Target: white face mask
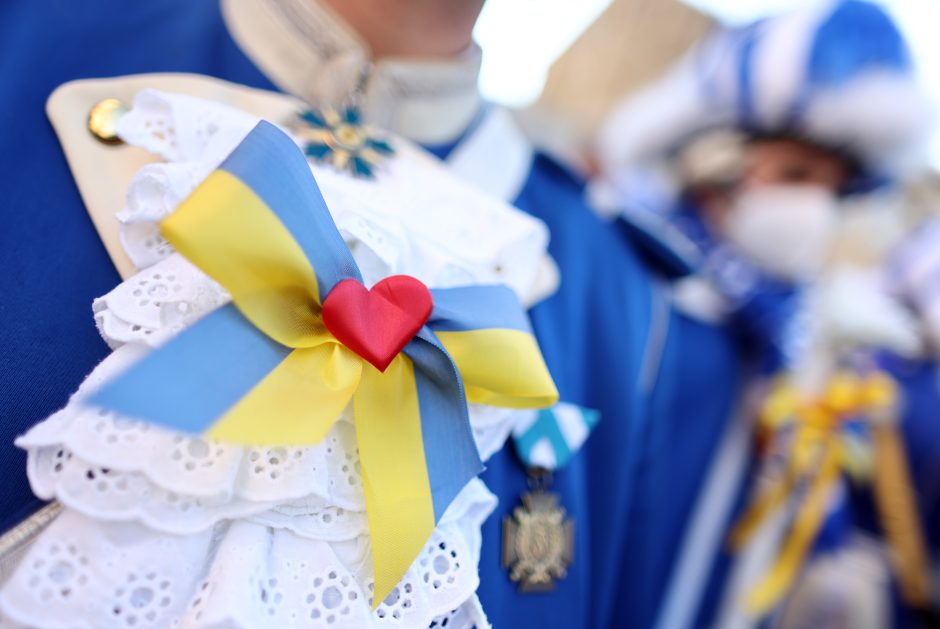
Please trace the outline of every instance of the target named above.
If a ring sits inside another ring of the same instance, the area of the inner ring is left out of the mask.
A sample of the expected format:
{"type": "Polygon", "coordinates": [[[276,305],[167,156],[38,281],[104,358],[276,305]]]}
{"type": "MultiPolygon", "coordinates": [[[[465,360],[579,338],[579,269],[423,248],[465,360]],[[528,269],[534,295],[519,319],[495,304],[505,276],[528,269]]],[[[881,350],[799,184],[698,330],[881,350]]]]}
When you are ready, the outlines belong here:
{"type": "Polygon", "coordinates": [[[815,185],[761,185],[742,190],[736,196],[725,225],[727,238],[760,268],[779,279],[792,282],[804,281],[820,270],[826,259],[838,222],[838,201],[831,191],[824,187],[815,185]]]}

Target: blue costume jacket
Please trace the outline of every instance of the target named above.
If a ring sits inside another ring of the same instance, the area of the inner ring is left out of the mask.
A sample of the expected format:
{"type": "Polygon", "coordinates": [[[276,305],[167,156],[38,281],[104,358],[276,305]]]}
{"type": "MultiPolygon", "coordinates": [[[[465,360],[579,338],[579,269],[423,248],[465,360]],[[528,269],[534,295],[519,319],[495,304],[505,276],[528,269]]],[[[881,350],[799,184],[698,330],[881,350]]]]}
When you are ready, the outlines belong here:
{"type": "Polygon", "coordinates": [[[484,544],[481,559],[481,599],[493,626],[589,627],[609,624],[594,614],[609,614],[601,609],[610,605],[622,563],[623,524],[630,508],[631,471],[627,461],[630,445],[636,441],[631,429],[645,412],[645,402],[638,392],[644,354],[647,350],[652,304],[652,278],[642,260],[618,242],[618,235],[584,206],[580,187],[564,170],[543,155],[534,159],[530,175],[515,204],[545,221],[552,233],[550,252],[562,272],[560,291],[531,310],[536,333],[563,400],[601,411],[601,420],[588,442],[566,467],[556,472],[551,490],[560,494],[560,503],[575,521],[575,563],[551,593],[519,594],[501,564],[501,519],[519,504],[520,495],[527,490],[527,475],[511,448],[505,448],[490,459],[483,480],[500,499],[498,510],[484,525],[484,544]]]}
{"type": "MultiPolygon", "coordinates": [[[[730,427],[737,399],[744,391],[748,377],[780,367],[784,330],[792,311],[778,285],[772,284],[756,295],[725,324],[707,324],[676,313],[652,399],[647,442],[639,447],[642,460],[648,462],[636,472],[634,507],[626,524],[629,551],[624,555],[624,573],[633,577],[622,577],[618,619],[640,627],[664,626],[665,595],[678,577],[677,557],[691,532],[692,517],[711,468],[717,461],[719,442],[730,427]]],[[[914,362],[886,356],[882,364],[899,381],[905,400],[900,429],[906,446],[928,549],[933,553],[940,542],[937,527],[940,505],[940,372],[932,362],[914,362]]],[[[695,605],[685,616],[690,627],[714,627],[733,559],[723,546],[728,531],[744,510],[757,466],[751,441],[747,443],[746,462],[730,493],[731,498],[718,545],[707,553],[711,562],[705,569],[700,589],[688,601],[695,605]]],[[[839,546],[854,526],[882,535],[868,487],[856,492],[820,536],[812,553],[823,553],[839,546]]],[[[683,257],[668,244],[669,239],[644,225],[621,222],[630,244],[667,263],[683,257]]],[[[895,626],[917,626],[911,614],[895,601],[895,626]]],[[[690,270],[672,262],[677,274],[690,270]]]]}
{"type": "Polygon", "coordinates": [[[736,339],[727,328],[703,324],[677,311],[671,304],[669,281],[673,265],[667,251],[638,245],[633,239],[623,239],[615,226],[596,218],[584,204],[581,186],[546,156],[536,157],[516,205],[546,221],[552,234],[550,252],[560,267],[562,283],[557,294],[535,307],[530,315],[563,400],[600,410],[602,419],[580,453],[555,474],[551,490],[560,494],[561,503],[576,523],[575,563],[552,592],[519,594],[501,564],[501,518],[514,510],[527,486],[527,477],[511,449],[505,448],[491,459],[483,479],[501,500],[496,515],[485,522],[480,595],[493,626],[598,627],[653,626],[666,590],[686,522],[691,513],[715,449],[732,414],[738,388],[739,353],[736,339]]]}
{"type": "Polygon", "coordinates": [[[0,456],[5,477],[0,486],[0,532],[7,529],[34,511],[41,504],[30,492],[25,473],[25,454],[12,445],[15,437],[63,406],[80,382],[109,351],[95,329],[91,308],[92,300],[113,288],[120,280],[88,217],[58,141],[45,114],[45,101],[55,88],[69,80],[161,71],[193,72],[210,75],[256,87],[273,89],[272,85],[235,45],[221,18],[218,3],[174,0],[130,4],[113,0],[93,0],[77,5],[47,0],[6,1],[0,9],[0,79],[0,116],[5,130],[0,140],[0,188],[3,196],[5,225],[0,232],[0,293],[0,325],[3,341],[3,358],[0,362],[0,456]]]}

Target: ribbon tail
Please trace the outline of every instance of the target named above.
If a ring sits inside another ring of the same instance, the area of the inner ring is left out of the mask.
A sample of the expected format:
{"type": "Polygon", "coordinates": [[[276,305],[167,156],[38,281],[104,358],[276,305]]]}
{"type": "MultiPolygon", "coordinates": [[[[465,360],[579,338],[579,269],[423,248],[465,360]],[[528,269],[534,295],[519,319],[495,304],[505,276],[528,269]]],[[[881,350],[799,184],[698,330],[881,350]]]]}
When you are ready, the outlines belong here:
{"type": "Polygon", "coordinates": [[[839,469],[837,448],[830,445],[824,454],[815,479],[810,486],[803,504],[798,513],[776,563],[771,570],[752,590],[747,597],[745,604],[748,612],[756,617],[761,617],[773,608],[789,590],[817,534],[825,519],[826,509],[833,491],[837,485],[839,469]]]}
{"type": "Polygon", "coordinates": [[[406,348],[404,353],[412,360],[420,410],[422,435],[436,521],[440,520],[448,506],[471,479],[484,470],[473,436],[463,388],[457,367],[428,328],[423,328],[406,348]]]}
{"type": "Polygon", "coordinates": [[[209,437],[223,441],[274,446],[315,444],[321,441],[348,404],[360,381],[362,360],[341,344],[328,342],[312,348],[296,349],[253,389],[207,433],[209,437]]]}
{"type": "Polygon", "coordinates": [[[367,363],[362,364],[362,381],[354,396],[355,419],[367,513],[370,531],[375,579],[372,604],[373,610],[390,594],[421,552],[435,526],[435,514],[423,442],[419,399],[412,360],[400,353],[383,373],[367,363]]]}
{"type": "Polygon", "coordinates": [[[121,414],[159,424],[169,428],[193,434],[202,434],[286,359],[292,350],[274,341],[251,324],[234,305],[228,304],[207,315],[106,384],[91,396],[90,403],[121,414]]]}

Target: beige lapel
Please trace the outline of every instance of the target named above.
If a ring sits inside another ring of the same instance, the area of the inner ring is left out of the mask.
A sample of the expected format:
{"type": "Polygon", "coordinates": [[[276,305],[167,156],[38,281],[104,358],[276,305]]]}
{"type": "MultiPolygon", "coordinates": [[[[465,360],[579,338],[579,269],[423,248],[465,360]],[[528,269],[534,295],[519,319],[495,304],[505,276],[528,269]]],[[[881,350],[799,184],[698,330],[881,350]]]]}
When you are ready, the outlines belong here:
{"type": "Polygon", "coordinates": [[[126,145],[106,145],[88,131],[88,114],[95,104],[107,98],[116,98],[129,106],[137,92],[146,88],[183,93],[224,103],[250,113],[276,122],[285,121],[298,109],[298,101],[286,95],[246,87],[205,76],[185,74],[143,74],[107,79],[78,80],[64,84],[55,90],[47,101],[46,110],[64,151],[84,203],[107,250],[122,278],[127,278],[137,271],[120,244],[118,223],[115,214],[124,207],[124,194],[134,174],[145,164],[159,161],[159,157],[140,148],[126,145]]]}
{"type": "MultiPolygon", "coordinates": [[[[130,106],[136,93],[146,88],[186,94],[223,103],[251,114],[279,123],[286,123],[302,106],[301,101],[283,94],[246,87],[218,79],[195,74],[142,74],[115,78],[80,80],[64,84],[55,90],[47,101],[47,113],[63,148],[85,206],[108,253],[122,278],[126,279],[138,271],[120,244],[119,227],[115,214],[124,207],[124,195],[133,176],[145,164],[161,161],[159,157],[143,149],[127,145],[109,145],[101,142],[88,131],[88,115],[93,106],[107,98],[115,98],[130,106]]],[[[557,267],[549,256],[544,255],[535,284],[523,300],[527,307],[556,292],[559,282],[557,267]]],[[[420,150],[408,150],[412,158],[437,160],[420,150]]]]}

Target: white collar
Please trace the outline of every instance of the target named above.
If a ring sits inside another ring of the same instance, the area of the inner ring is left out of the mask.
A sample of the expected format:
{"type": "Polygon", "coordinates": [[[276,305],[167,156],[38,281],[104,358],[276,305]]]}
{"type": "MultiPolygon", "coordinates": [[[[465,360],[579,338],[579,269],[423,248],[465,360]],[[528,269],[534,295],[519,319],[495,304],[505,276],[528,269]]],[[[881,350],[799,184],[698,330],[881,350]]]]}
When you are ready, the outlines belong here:
{"type": "Polygon", "coordinates": [[[446,160],[450,170],[466,181],[473,183],[481,189],[512,204],[521,191],[529,175],[535,150],[517,125],[509,112],[501,107],[493,107],[485,112],[483,120],[456,146],[446,160]]]}
{"type": "MultiPolygon", "coordinates": [[[[509,203],[513,203],[521,192],[528,179],[534,156],[534,149],[509,112],[501,107],[495,107],[487,111],[482,121],[458,145],[448,157],[446,161],[451,172],[482,190],[509,203]]],[[[560,285],[560,271],[550,255],[544,255],[540,263],[533,288],[524,298],[526,305],[532,305],[554,294],[560,285]]]]}
{"type": "Polygon", "coordinates": [[[366,76],[362,105],[364,117],[369,122],[422,144],[442,144],[452,141],[467,128],[481,105],[477,84],[481,58],[481,51],[475,44],[459,57],[449,60],[383,59],[372,65],[368,45],[333,12],[316,0],[222,0],[224,19],[235,41],[261,70],[281,89],[311,104],[342,106],[353,93],[362,77],[366,76]]]}

